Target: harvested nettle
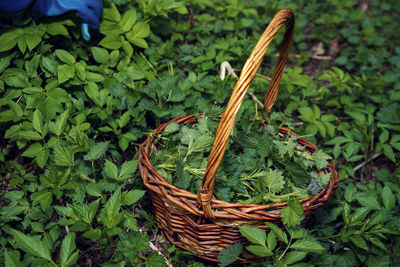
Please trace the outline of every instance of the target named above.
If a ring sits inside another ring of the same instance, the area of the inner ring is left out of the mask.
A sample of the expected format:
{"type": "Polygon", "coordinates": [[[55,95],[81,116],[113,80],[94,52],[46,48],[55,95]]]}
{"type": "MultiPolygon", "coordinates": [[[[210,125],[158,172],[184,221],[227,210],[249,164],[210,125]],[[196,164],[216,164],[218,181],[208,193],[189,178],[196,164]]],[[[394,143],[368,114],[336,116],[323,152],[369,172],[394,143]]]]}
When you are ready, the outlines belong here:
{"type": "MultiPolygon", "coordinates": [[[[296,143],[297,136],[290,134],[283,135],[279,133],[279,125],[270,119],[268,124],[260,120],[238,119],[229,141],[228,146],[216,177],[215,194],[218,199],[230,202],[241,203],[263,204],[285,202],[291,199],[302,199],[318,193],[330,181],[331,173],[325,173],[319,172],[328,166],[328,160],[332,158],[319,149],[311,154],[304,147],[296,143]]],[[[156,170],[160,174],[171,184],[197,194],[205,171],[209,155],[219,121],[217,108],[206,114],[197,117],[197,123],[193,125],[181,125],[175,122],[168,125],[162,134],[158,136],[162,149],[153,149],[152,154],[152,160],[156,170]]]]}

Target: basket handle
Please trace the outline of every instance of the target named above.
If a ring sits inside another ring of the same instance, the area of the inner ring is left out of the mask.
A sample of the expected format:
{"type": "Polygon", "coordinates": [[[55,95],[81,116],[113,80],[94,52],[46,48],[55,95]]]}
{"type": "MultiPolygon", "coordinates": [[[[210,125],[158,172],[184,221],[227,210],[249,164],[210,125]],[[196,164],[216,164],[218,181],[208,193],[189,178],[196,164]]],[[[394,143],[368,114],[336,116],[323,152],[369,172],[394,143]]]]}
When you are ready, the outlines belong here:
{"type": "Polygon", "coordinates": [[[294,25],[295,19],[293,12],[289,9],[282,9],[275,15],[262,35],[256,45],[246,62],[242,70],[218,127],[207,165],[202,181],[202,185],[200,188],[197,203],[203,210],[205,217],[210,218],[215,218],[211,209],[211,200],[212,200],[216,174],[225,152],[229,137],[235,122],[237,114],[242,103],[245,95],[262,61],[263,57],[276,34],[286,21],[287,26],[285,34],[279,49],[280,53],[277,64],[274,71],[264,103],[269,113],[276,99],[279,89],[280,82],[282,74],[293,38],[294,25]]]}

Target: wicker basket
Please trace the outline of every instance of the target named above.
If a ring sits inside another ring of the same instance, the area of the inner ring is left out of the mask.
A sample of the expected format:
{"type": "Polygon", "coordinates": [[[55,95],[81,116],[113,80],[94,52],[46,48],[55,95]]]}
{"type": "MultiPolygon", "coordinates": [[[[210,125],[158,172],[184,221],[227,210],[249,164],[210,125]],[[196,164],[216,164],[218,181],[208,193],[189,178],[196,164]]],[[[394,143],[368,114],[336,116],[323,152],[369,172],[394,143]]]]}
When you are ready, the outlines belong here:
{"type": "MultiPolygon", "coordinates": [[[[216,262],[219,252],[226,247],[239,241],[246,243],[246,241],[241,235],[237,226],[244,225],[253,225],[267,230],[265,222],[271,222],[282,226],[280,215],[281,209],[287,206],[287,202],[268,205],[231,203],[216,199],[213,195],[214,184],[217,171],[225,152],[228,140],[238,112],[246,92],[250,85],[274,36],[286,21],[286,31],[280,47],[280,55],[263,105],[270,111],[278,93],[280,80],[293,38],[294,20],[293,12],[288,9],[283,9],[276,14],[259,40],[244,66],[225,111],[221,118],[198,195],[179,188],[170,184],[159,174],[155,170],[151,162],[151,154],[152,148],[163,149],[153,136],[148,137],[140,146],[139,155],[139,169],[144,183],[147,188],[153,203],[158,224],[170,242],[183,249],[194,253],[201,258],[216,262]]],[[[305,215],[304,223],[312,215],[313,211],[327,202],[337,187],[338,177],[334,164],[329,161],[329,166],[323,172],[332,174],[330,181],[322,191],[315,195],[301,200],[305,215]]],[[[154,136],[161,134],[168,124],[175,122],[182,124],[192,124],[196,123],[195,115],[181,116],[161,125],[152,132],[154,136]]],[[[296,142],[305,148],[306,153],[313,153],[316,148],[313,144],[299,137],[296,142]]],[[[245,253],[240,256],[245,261],[254,261],[254,255],[247,255],[245,253]]],[[[280,134],[286,134],[290,131],[281,127],[280,134]]]]}

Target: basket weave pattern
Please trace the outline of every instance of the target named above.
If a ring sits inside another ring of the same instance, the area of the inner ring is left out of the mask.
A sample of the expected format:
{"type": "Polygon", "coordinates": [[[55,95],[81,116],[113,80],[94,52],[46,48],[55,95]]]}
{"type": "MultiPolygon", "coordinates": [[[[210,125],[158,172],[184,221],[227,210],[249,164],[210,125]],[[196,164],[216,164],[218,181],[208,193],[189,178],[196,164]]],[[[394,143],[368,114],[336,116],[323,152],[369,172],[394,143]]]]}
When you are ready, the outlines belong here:
{"type": "MultiPolygon", "coordinates": [[[[170,242],[183,249],[193,252],[202,258],[212,261],[217,262],[218,253],[227,246],[231,245],[239,241],[244,243],[248,242],[241,235],[237,226],[244,225],[251,225],[266,229],[265,222],[271,222],[281,226],[280,211],[287,206],[286,202],[267,205],[253,204],[231,203],[216,199],[213,195],[213,190],[217,171],[222,159],[239,109],[246,93],[261,63],[262,59],[277,31],[286,23],[286,31],[280,46],[280,55],[263,105],[270,111],[278,93],[280,81],[293,38],[294,16],[291,10],[283,9],[276,14],[261,37],[245,64],[218,127],[198,196],[168,183],[154,168],[151,162],[151,149],[162,149],[162,145],[158,143],[154,136],[161,134],[167,125],[173,122],[184,124],[195,124],[196,120],[194,115],[179,117],[161,125],[141,144],[139,152],[139,169],[144,183],[148,190],[154,206],[157,222],[170,242]]],[[[326,203],[335,191],[338,183],[338,176],[334,164],[329,161],[329,165],[322,173],[331,173],[331,179],[324,189],[316,195],[300,200],[303,206],[305,218],[303,224],[310,218],[314,210],[326,203]]],[[[305,153],[313,153],[316,148],[313,144],[299,137],[296,142],[300,146],[305,147],[305,153]]],[[[244,254],[240,256],[247,261],[254,261],[254,256],[244,254]]],[[[288,134],[297,135],[282,127],[279,132],[283,135],[288,134]]]]}

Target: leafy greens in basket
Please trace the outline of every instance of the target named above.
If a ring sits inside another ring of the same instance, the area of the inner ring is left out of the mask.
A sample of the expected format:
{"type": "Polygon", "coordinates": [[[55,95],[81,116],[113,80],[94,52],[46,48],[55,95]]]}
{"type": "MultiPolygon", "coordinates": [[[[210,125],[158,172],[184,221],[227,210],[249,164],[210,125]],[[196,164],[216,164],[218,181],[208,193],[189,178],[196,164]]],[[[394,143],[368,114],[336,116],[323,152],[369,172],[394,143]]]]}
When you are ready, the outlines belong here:
{"type": "MultiPolygon", "coordinates": [[[[312,154],[304,151],[304,147],[296,144],[296,136],[288,134],[284,135],[279,133],[279,127],[271,124],[265,125],[261,120],[254,120],[249,123],[238,121],[231,136],[228,146],[216,177],[215,194],[217,198],[226,201],[259,204],[264,204],[288,201],[290,199],[300,199],[317,193],[328,183],[331,174],[325,174],[320,171],[328,166],[329,156],[319,149],[312,154]]],[[[197,194],[205,170],[219,120],[217,116],[211,113],[197,118],[197,123],[193,125],[181,125],[175,122],[168,125],[162,134],[158,136],[161,147],[152,151],[152,161],[157,171],[171,184],[197,194]]]]}

